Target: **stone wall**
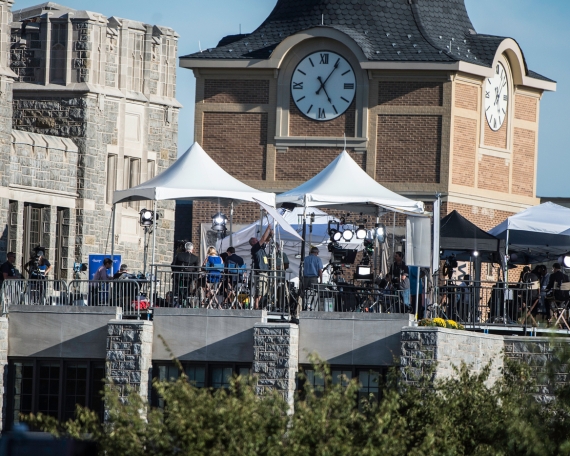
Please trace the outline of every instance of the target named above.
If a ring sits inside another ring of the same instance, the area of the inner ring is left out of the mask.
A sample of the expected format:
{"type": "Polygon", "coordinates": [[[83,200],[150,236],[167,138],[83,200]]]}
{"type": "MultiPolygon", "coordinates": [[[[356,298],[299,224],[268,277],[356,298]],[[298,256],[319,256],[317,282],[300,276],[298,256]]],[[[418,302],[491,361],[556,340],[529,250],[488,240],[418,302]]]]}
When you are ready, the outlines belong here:
{"type": "Polygon", "coordinates": [[[294,324],[265,324],[261,323],[254,326],[254,355],[253,372],[257,377],[256,393],[261,396],[268,392],[277,391],[286,399],[292,409],[294,401],[294,396],[298,366],[299,334],[299,326],[294,324]]]}
{"type": "Polygon", "coordinates": [[[111,320],[108,325],[107,349],[106,358],[106,377],[111,380],[119,392],[120,398],[126,398],[129,389],[139,392],[143,398],[150,399],[150,392],[152,369],[152,358],[153,324],[147,321],[123,320],[111,320]]]}
{"type": "Polygon", "coordinates": [[[491,361],[491,370],[488,381],[488,385],[494,384],[502,375],[501,370],[503,363],[503,337],[493,335],[431,327],[415,327],[413,328],[403,328],[401,335],[401,365],[404,369],[403,374],[406,381],[413,383],[423,374],[428,374],[433,367],[436,379],[445,379],[455,374],[455,368],[460,367],[462,362],[470,366],[473,373],[479,373],[491,361]]]}
{"type": "Polygon", "coordinates": [[[570,365],[566,365],[562,364],[558,366],[558,373],[555,374],[555,384],[551,384],[546,377],[546,364],[555,358],[555,350],[563,346],[568,347],[570,340],[559,338],[555,340],[548,337],[504,337],[504,357],[510,359],[523,363],[530,367],[532,373],[537,382],[537,390],[535,396],[538,401],[546,403],[554,399],[553,390],[556,386],[567,384],[570,379],[570,365]]]}

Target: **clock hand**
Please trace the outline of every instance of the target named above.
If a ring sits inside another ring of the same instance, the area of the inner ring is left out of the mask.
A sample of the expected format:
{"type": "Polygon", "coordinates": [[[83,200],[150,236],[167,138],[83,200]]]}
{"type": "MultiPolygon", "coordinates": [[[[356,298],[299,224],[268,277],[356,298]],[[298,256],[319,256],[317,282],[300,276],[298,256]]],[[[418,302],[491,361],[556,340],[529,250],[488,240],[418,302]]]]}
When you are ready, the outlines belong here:
{"type": "Polygon", "coordinates": [[[319,75],[319,77],[318,78],[321,83],[321,87],[319,89],[316,93],[317,95],[320,93],[321,89],[324,89],[326,83],[330,78],[336,69],[338,68],[340,59],[338,59],[334,66],[333,70],[331,72],[327,78],[323,82],[319,75]]]}
{"type": "Polygon", "coordinates": [[[324,92],[329,102],[329,103],[333,104],[332,103],[331,99],[326,90],[325,85],[324,85],[326,81],[324,83],[322,80],[320,76],[319,75],[318,79],[321,84],[321,86],[317,92],[318,95],[321,89],[324,91],[324,92]]]}

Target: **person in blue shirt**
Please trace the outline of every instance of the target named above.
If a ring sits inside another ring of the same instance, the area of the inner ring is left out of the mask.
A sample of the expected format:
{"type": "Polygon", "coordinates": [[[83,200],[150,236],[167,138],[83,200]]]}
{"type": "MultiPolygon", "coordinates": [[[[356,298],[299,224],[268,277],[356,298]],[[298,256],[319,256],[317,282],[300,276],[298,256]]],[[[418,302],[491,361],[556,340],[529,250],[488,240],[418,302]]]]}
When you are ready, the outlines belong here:
{"type": "Polygon", "coordinates": [[[305,290],[312,287],[313,284],[322,283],[322,279],[323,265],[322,260],[318,256],[320,250],[316,247],[312,247],[310,250],[310,255],[304,259],[303,278],[303,285],[305,290]]]}

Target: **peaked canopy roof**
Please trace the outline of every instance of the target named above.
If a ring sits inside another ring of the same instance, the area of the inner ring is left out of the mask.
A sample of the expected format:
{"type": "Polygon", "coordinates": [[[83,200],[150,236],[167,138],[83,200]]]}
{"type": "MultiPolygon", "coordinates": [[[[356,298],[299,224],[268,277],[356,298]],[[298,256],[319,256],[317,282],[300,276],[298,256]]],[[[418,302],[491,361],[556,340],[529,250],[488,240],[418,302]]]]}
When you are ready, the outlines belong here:
{"type": "Polygon", "coordinates": [[[178,200],[183,199],[194,200],[198,199],[231,202],[245,201],[254,203],[256,199],[274,207],[275,203],[275,194],[263,192],[250,187],[233,177],[225,171],[196,142],[167,169],[157,176],[138,186],[126,190],[114,191],[113,204],[128,201],[155,200],[178,200]]]}
{"type": "Polygon", "coordinates": [[[412,200],[386,189],[365,172],[350,156],[348,152],[344,151],[318,174],[308,181],[293,189],[277,196],[276,200],[278,204],[291,203],[300,206],[306,204],[313,207],[324,206],[334,206],[340,209],[346,209],[356,212],[376,213],[378,206],[393,210],[406,212],[423,213],[424,207],[422,202],[412,200]]]}
{"type": "Polygon", "coordinates": [[[549,260],[570,252],[570,209],[550,202],[546,202],[540,205],[532,207],[508,218],[503,222],[489,231],[490,234],[502,239],[507,239],[509,251],[517,252],[526,258],[516,262],[523,264],[530,262],[537,262],[549,260]]]}
{"type": "Polygon", "coordinates": [[[441,220],[440,229],[440,250],[454,251],[458,256],[458,251],[467,252],[472,256],[472,252],[476,251],[483,255],[490,253],[499,253],[501,245],[505,243],[492,235],[487,233],[465,218],[455,210],[441,220]]]}

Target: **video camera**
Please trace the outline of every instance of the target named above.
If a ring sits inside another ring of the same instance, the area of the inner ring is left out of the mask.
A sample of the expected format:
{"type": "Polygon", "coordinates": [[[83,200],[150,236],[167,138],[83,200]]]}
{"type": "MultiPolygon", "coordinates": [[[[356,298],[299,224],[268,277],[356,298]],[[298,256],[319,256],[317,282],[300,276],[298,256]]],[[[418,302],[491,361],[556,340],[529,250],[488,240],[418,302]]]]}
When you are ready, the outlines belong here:
{"type": "Polygon", "coordinates": [[[73,266],[73,272],[77,274],[87,271],[87,266],[85,263],[81,263],[75,262],[73,266]]]}

